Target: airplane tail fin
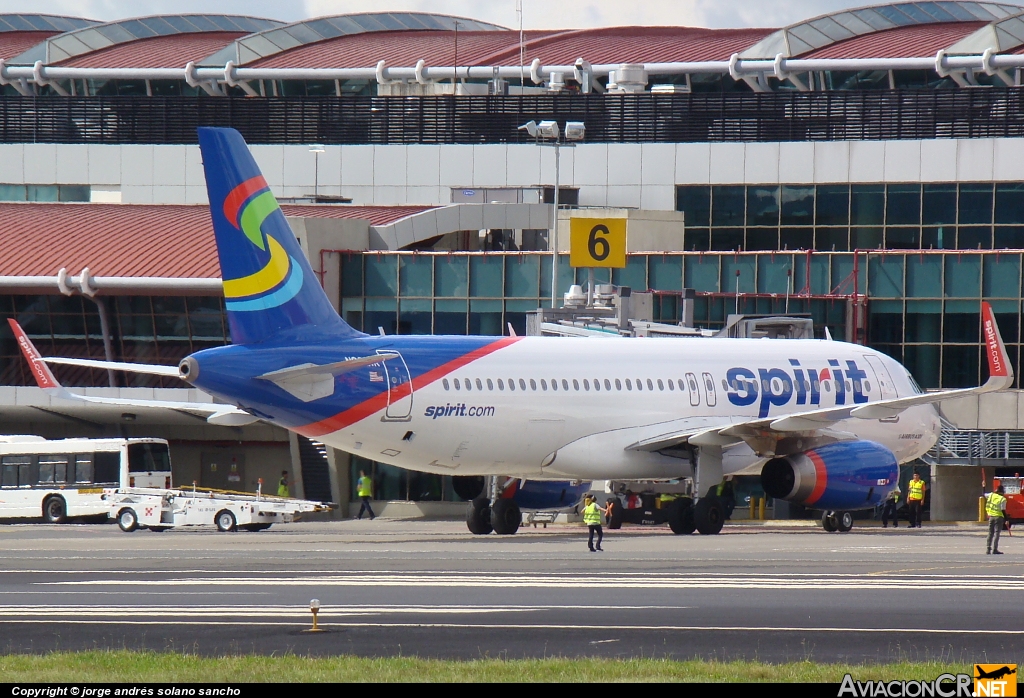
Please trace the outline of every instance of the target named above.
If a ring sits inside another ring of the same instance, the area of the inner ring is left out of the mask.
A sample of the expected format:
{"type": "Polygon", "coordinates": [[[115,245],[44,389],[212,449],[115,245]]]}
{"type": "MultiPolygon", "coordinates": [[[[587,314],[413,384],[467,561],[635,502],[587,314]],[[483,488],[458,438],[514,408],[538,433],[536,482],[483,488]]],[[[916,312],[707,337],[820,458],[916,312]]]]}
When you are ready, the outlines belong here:
{"type": "Polygon", "coordinates": [[[204,166],[212,219],[222,274],[226,308],[232,341],[237,344],[260,343],[289,330],[301,327],[337,337],[363,336],[340,318],[318,282],[292,231],[241,135],[235,129],[202,127],[197,130],[204,166]]]}

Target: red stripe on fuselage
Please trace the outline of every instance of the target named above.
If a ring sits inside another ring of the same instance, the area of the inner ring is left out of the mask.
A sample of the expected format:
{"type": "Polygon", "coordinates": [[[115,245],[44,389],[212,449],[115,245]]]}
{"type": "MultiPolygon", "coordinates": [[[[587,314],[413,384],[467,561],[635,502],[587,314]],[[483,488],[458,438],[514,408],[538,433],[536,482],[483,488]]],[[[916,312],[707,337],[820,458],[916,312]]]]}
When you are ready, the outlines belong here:
{"type": "Polygon", "coordinates": [[[238,213],[243,203],[255,193],[269,187],[261,174],[244,182],[233,189],[225,198],[223,206],[223,211],[226,218],[234,227],[239,228],[238,213]]]}
{"type": "Polygon", "coordinates": [[[810,495],[805,503],[807,505],[812,505],[818,501],[824,493],[827,485],[827,469],[823,460],[815,451],[811,450],[806,453],[814,465],[816,478],[815,479],[815,485],[810,495]]]}
{"type": "MultiPolygon", "coordinates": [[[[408,396],[414,389],[412,383],[416,383],[415,389],[421,389],[468,364],[514,343],[522,338],[516,337],[506,337],[479,348],[423,374],[391,390],[392,401],[396,402],[408,396]]],[[[309,438],[313,438],[334,432],[355,423],[388,406],[389,392],[385,391],[347,410],[325,420],[292,430],[309,438]]]]}

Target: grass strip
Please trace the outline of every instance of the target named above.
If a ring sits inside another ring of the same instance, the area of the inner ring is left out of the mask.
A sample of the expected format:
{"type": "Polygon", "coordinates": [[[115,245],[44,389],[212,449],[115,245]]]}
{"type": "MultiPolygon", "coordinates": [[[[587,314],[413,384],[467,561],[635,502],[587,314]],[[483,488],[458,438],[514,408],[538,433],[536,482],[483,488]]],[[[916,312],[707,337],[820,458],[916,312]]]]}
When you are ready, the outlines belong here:
{"type": "Polygon", "coordinates": [[[84,652],[57,652],[40,655],[0,655],[0,676],[6,682],[83,682],[232,683],[269,681],[278,682],[394,682],[417,681],[442,682],[641,682],[685,681],[690,682],[763,682],[780,683],[825,682],[839,683],[847,672],[857,680],[932,680],[942,673],[969,673],[971,666],[957,662],[904,662],[884,664],[826,664],[807,661],[779,664],[757,662],[651,659],[550,658],[540,659],[481,659],[470,661],[452,661],[405,657],[385,658],[234,655],[210,657],[168,652],[92,651],[84,652]]]}

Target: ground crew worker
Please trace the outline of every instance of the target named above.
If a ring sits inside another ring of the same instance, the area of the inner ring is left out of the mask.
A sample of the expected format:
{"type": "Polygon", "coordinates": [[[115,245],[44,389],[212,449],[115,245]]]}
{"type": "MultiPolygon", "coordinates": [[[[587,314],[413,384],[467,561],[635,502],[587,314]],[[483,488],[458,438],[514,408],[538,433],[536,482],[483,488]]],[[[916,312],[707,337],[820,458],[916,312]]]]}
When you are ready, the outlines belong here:
{"type": "Polygon", "coordinates": [[[893,527],[898,529],[898,501],[901,492],[897,483],[895,488],[888,495],[883,505],[882,518],[883,528],[887,527],[890,516],[893,521],[893,527]]]}
{"type": "Polygon", "coordinates": [[[1005,521],[1005,509],[1007,501],[1004,488],[1001,484],[992,492],[986,495],[985,500],[986,513],[989,520],[989,530],[986,554],[1003,554],[998,549],[999,538],[1005,521]]]}
{"type": "Polygon", "coordinates": [[[925,496],[926,489],[926,485],[921,479],[919,474],[915,472],[912,479],[908,484],[908,491],[907,502],[909,510],[909,527],[912,528],[916,527],[921,529],[921,510],[925,496]]]}
{"type": "Polygon", "coordinates": [[[370,505],[371,499],[373,495],[373,487],[371,478],[367,477],[364,471],[360,471],[360,476],[357,482],[357,493],[362,503],[357,518],[361,519],[364,512],[368,512],[371,521],[374,519],[375,515],[370,505]]]}
{"type": "Polygon", "coordinates": [[[607,507],[603,508],[598,506],[595,499],[591,494],[585,497],[585,506],[583,512],[583,517],[584,523],[589,527],[589,536],[588,545],[591,552],[599,551],[603,551],[601,545],[603,538],[603,531],[601,523],[601,514],[609,514],[610,508],[607,507]],[[594,538],[595,532],[597,535],[597,543],[595,549],[594,538]]]}
{"type": "Polygon", "coordinates": [[[282,476],[280,480],[277,492],[277,496],[286,498],[290,496],[290,490],[288,482],[288,471],[282,471],[282,476]]]}

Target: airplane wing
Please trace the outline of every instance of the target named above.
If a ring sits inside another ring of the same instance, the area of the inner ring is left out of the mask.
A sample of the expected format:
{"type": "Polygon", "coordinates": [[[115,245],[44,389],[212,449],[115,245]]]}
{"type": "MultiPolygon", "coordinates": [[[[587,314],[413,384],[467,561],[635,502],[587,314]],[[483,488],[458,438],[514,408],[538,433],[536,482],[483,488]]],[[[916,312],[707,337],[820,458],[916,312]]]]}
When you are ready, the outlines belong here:
{"type": "Polygon", "coordinates": [[[1006,389],[1013,385],[1014,374],[990,304],[983,302],[983,330],[990,376],[984,385],[973,388],[938,391],[856,405],[842,406],[804,411],[779,417],[742,421],[697,430],[676,432],[646,439],[628,446],[627,450],[655,452],[680,446],[687,443],[698,446],[726,446],[745,441],[757,452],[768,452],[764,445],[776,443],[779,439],[800,434],[811,436],[822,433],[838,422],[848,419],[881,419],[894,417],[911,407],[1006,389]]]}
{"type": "Polygon", "coordinates": [[[220,426],[241,426],[259,421],[256,417],[232,405],[207,403],[125,399],[82,395],[70,392],[59,383],[49,368],[47,362],[96,368],[122,370],[164,376],[178,377],[177,368],[165,366],[100,361],[85,359],[43,358],[20,326],[13,318],[8,318],[9,323],[23,354],[28,362],[38,386],[48,394],[65,400],[130,407],[176,409],[196,412],[207,415],[207,422],[220,426]]]}

